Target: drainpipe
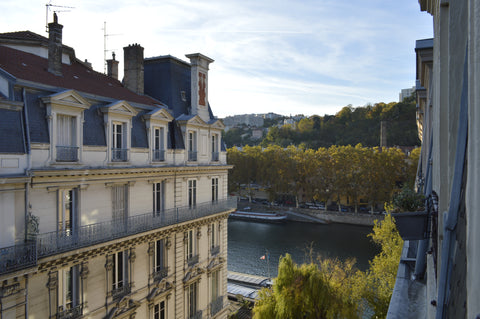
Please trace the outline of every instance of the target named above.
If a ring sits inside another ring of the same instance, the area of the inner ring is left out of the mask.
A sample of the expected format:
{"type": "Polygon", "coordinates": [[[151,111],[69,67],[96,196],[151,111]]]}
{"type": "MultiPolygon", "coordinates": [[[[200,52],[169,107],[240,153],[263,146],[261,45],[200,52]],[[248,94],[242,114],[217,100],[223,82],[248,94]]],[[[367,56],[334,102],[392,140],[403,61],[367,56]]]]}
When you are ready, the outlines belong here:
{"type": "MultiPolygon", "coordinates": [[[[25,88],[22,89],[22,94],[24,105],[24,110],[23,114],[24,114],[25,135],[27,147],[26,146],[27,160],[27,167],[25,170],[25,175],[29,177],[31,176],[31,172],[30,172],[32,164],[31,148],[31,144],[29,128],[28,107],[25,88]]],[[[28,212],[29,210],[29,190],[31,183],[30,178],[25,184],[25,223],[24,240],[27,241],[28,212]]]]}

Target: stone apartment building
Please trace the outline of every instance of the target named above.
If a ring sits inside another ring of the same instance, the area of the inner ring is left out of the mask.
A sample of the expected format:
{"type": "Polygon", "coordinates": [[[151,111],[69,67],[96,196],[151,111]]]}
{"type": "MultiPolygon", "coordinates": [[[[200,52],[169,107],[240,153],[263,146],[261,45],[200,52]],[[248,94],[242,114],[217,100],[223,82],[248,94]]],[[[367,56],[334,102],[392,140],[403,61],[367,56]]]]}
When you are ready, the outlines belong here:
{"type": "Polygon", "coordinates": [[[220,139],[223,124],[213,116],[208,100],[208,68],[212,60],[201,54],[190,54],[188,63],[172,57],[144,59],[142,46],[132,45],[125,48],[124,86],[118,80],[118,62],[114,58],[108,61],[109,76],[94,71],[89,64],[78,60],[72,48],[62,44],[62,28],[55,15],[54,22],[49,24],[49,39],[28,31],[0,34],[0,318],[227,318],[227,218],[237,201],[227,196],[227,172],[226,153],[220,139]]]}

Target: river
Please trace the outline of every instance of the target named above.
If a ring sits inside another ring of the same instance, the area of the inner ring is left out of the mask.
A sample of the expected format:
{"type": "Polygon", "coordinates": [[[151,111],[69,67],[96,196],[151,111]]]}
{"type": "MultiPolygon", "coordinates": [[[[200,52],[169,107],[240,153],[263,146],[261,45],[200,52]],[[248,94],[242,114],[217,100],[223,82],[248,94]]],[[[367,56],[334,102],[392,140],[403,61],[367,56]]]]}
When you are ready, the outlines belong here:
{"type": "Polygon", "coordinates": [[[330,258],[338,257],[341,261],[351,257],[357,258],[357,268],[364,270],[368,268],[368,261],[372,259],[374,255],[378,253],[378,249],[367,235],[372,231],[372,227],[341,224],[331,224],[325,225],[308,223],[292,222],[280,224],[257,223],[228,219],[228,270],[256,275],[276,277],[279,257],[288,253],[292,255],[293,260],[297,263],[309,262],[308,247],[312,245],[314,256],[319,255],[330,258]],[[270,261],[259,259],[266,254],[267,249],[270,256],[270,261]]]}

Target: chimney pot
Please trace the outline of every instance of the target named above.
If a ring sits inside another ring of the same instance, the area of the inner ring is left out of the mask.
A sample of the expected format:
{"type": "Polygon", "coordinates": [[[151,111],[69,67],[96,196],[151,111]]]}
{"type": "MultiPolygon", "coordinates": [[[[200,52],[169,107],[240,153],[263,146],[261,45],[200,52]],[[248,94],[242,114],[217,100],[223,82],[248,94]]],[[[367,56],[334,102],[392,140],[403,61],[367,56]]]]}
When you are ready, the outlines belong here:
{"type": "Polygon", "coordinates": [[[112,52],[112,59],[107,60],[107,75],[117,80],[118,80],[118,67],[119,61],[116,61],[115,58],[115,54],[116,53],[112,52]]]}

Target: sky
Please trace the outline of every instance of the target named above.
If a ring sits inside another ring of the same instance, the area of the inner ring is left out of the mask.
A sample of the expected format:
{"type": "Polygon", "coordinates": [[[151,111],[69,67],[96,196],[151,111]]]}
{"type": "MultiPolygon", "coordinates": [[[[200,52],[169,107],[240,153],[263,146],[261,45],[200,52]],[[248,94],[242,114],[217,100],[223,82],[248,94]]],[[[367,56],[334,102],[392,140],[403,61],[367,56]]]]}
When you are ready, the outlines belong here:
{"type": "Polygon", "coordinates": [[[158,0],[114,0],[1,0],[0,5],[0,33],[29,30],[47,37],[45,25],[53,20],[53,11],[57,11],[59,23],[63,25],[63,43],[75,49],[76,57],[91,62],[95,70],[103,73],[105,44],[109,60],[113,50],[120,63],[120,79],[123,75],[123,47],[136,43],[144,47],[144,57],[150,57],[170,54],[187,62],[186,54],[199,52],[215,60],[209,67],[209,102],[215,115],[221,118],[229,115],[272,112],[284,115],[332,115],[348,104],[355,107],[382,102],[397,102],[400,89],[412,87],[415,81],[415,40],[433,37],[433,23],[430,14],[421,11],[417,0],[158,0]]]}

